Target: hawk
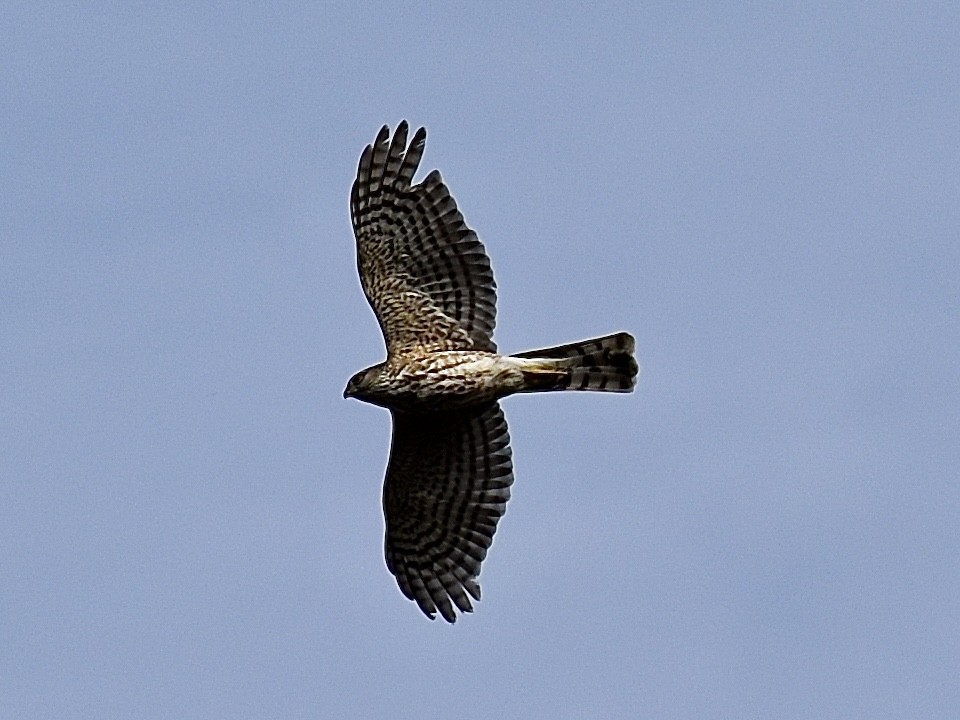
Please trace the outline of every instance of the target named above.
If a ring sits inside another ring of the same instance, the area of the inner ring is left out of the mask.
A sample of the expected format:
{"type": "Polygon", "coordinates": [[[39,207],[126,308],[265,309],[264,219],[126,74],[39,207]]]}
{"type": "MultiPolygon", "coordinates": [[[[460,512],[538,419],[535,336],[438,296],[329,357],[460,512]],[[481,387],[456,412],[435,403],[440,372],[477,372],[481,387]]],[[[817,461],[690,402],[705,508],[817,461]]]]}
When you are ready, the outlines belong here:
{"type": "Polygon", "coordinates": [[[478,575],[510,495],[513,473],[507,425],[498,400],[514,393],[571,390],[631,392],[638,374],[633,337],[623,332],[565,345],[511,355],[500,355],[492,338],[495,322],[496,288],[488,256],[476,234],[468,226],[436,169],[417,184],[412,183],[425,147],[426,131],[420,127],[407,145],[408,125],[404,120],[392,135],[386,125],[362,153],[350,203],[361,284],[385,338],[387,359],[352,376],[343,394],[384,407],[392,413],[393,435],[383,494],[386,563],[403,593],[431,619],[438,613],[451,624],[480,598],[478,575]]]}

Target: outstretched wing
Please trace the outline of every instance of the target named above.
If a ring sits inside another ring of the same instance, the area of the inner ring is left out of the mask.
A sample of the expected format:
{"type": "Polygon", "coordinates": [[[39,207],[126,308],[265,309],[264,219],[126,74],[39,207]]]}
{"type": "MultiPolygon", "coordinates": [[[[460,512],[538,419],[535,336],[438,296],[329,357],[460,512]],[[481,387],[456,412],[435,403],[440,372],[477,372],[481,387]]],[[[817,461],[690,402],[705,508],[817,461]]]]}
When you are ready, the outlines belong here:
{"type": "Polygon", "coordinates": [[[492,336],[495,320],[496,290],[490,263],[482,244],[467,224],[436,169],[417,185],[411,185],[425,147],[426,129],[418,129],[407,148],[408,125],[404,120],[389,141],[389,127],[383,126],[374,143],[363,150],[351,195],[351,216],[357,244],[358,265],[362,287],[379,321],[389,354],[415,348],[430,350],[474,349],[496,351],[492,336]]]}
{"type": "Polygon", "coordinates": [[[513,479],[508,430],[500,405],[493,403],[479,408],[426,415],[394,412],[393,438],[384,491],[384,510],[386,521],[385,551],[387,566],[395,576],[403,594],[415,601],[431,620],[437,611],[451,624],[456,618],[456,611],[472,612],[471,598],[480,600],[480,589],[477,578],[501,516],[505,511],[513,479]]]}

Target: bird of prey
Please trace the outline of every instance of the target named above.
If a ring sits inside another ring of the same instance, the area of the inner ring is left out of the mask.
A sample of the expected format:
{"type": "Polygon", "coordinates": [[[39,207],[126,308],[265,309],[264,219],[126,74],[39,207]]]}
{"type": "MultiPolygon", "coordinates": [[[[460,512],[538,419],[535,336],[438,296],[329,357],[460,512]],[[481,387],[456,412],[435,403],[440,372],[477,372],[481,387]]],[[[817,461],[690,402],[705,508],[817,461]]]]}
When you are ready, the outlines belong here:
{"type": "Polygon", "coordinates": [[[508,500],[513,477],[507,425],[498,400],[514,393],[573,390],[631,392],[638,372],[632,336],[624,332],[565,345],[511,355],[500,355],[492,338],[495,321],[496,288],[488,256],[476,234],[468,226],[436,169],[416,184],[412,183],[425,148],[426,130],[420,127],[407,145],[408,125],[404,120],[391,136],[386,125],[362,153],[350,203],[361,284],[385,338],[387,359],[352,376],[343,394],[390,409],[393,435],[383,494],[386,563],[404,595],[414,601],[431,620],[437,613],[453,624],[457,612],[473,612],[472,600],[480,600],[478,574],[508,500]]]}

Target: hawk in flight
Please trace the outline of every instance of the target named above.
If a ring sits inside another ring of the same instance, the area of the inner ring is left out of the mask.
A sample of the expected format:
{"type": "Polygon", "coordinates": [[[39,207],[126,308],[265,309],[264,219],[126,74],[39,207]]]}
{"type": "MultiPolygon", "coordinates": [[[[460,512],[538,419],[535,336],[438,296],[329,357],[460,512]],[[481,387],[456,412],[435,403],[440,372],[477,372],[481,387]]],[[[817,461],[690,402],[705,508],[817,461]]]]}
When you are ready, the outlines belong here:
{"type": "Polygon", "coordinates": [[[458,611],[472,612],[471,599],[480,600],[478,574],[510,495],[513,478],[507,423],[497,400],[514,393],[571,390],[631,392],[638,372],[632,335],[621,333],[565,345],[511,355],[500,355],[492,338],[496,308],[495,282],[485,248],[466,222],[436,169],[415,185],[413,179],[425,148],[426,130],[420,127],[407,145],[408,125],[402,121],[392,136],[386,125],[362,153],[350,203],[360,281],[385,338],[387,359],[352,376],[343,394],[390,409],[393,421],[393,435],[383,494],[386,563],[402,591],[432,620],[437,612],[452,624],[458,611]]]}

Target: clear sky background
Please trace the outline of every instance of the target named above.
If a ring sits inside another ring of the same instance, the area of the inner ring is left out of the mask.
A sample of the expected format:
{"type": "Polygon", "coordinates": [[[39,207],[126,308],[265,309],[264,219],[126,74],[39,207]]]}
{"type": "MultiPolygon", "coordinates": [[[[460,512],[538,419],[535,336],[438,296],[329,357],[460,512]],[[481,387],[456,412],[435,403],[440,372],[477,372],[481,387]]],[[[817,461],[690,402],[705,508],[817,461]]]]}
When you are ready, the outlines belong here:
{"type": "Polygon", "coordinates": [[[6,718],[955,718],[960,699],[960,15],[956,4],[476,4],[156,5],[4,3],[0,16],[0,714],[6,718]],[[340,396],[350,374],[383,358],[382,338],[357,282],[347,200],[360,152],[383,124],[405,119],[430,131],[420,177],[436,166],[490,252],[500,290],[498,344],[513,352],[624,329],[635,333],[643,372],[635,395],[562,394],[506,400],[517,470],[513,497],[481,576],[485,599],[454,626],[429,621],[399,592],[382,559],[381,485],[389,444],[389,414],[340,396]]]}

